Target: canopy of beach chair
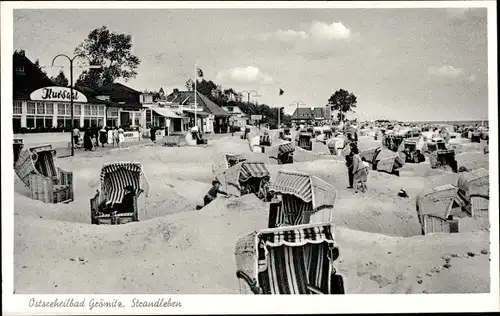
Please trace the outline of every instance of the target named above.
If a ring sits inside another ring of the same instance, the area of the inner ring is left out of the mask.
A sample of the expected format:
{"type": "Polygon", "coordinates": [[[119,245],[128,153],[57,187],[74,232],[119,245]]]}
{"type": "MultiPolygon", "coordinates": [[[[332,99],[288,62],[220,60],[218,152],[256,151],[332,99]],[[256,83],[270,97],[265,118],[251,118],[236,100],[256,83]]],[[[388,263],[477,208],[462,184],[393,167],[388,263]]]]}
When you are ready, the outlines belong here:
{"type": "Polygon", "coordinates": [[[251,179],[255,178],[259,178],[259,179],[270,176],[269,171],[263,162],[257,162],[245,161],[237,164],[227,169],[223,172],[217,175],[216,174],[216,179],[221,183],[222,189],[229,194],[236,196],[241,196],[241,182],[246,182],[251,179]]]}
{"type": "Polygon", "coordinates": [[[451,207],[451,203],[457,199],[457,187],[450,184],[444,185],[424,190],[417,195],[416,202],[416,208],[419,220],[423,219],[421,217],[425,214],[433,215],[445,218],[447,217],[451,207]]]}
{"type": "Polygon", "coordinates": [[[460,173],[457,183],[458,188],[464,193],[466,198],[468,198],[472,195],[489,195],[489,171],[483,168],[481,168],[468,172],[464,172],[460,173]]]}
{"type": "Polygon", "coordinates": [[[149,183],[145,174],[143,171],[142,164],[137,162],[118,162],[109,164],[103,165],[101,169],[100,179],[102,196],[108,203],[120,203],[125,193],[125,188],[128,186],[133,186],[137,195],[142,189],[147,196],[149,192],[149,183]]]}
{"type": "Polygon", "coordinates": [[[270,183],[270,191],[272,191],[283,194],[287,194],[295,196],[307,203],[312,203],[313,212],[323,208],[332,208],[335,206],[335,202],[337,198],[337,192],[334,187],[317,177],[298,172],[288,171],[279,171],[277,177],[270,183]]]}

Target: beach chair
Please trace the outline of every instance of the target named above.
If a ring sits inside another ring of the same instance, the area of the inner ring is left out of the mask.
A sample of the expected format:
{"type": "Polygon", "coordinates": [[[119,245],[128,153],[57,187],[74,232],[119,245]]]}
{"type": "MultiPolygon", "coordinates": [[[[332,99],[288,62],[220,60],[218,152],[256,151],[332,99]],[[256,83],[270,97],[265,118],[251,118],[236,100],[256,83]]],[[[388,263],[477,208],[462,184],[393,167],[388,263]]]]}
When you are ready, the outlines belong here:
{"type": "Polygon", "coordinates": [[[170,135],[168,136],[164,136],[163,139],[163,146],[170,147],[179,147],[181,143],[182,136],[180,135],[170,135]]]}
{"type": "Polygon", "coordinates": [[[480,143],[481,137],[481,132],[477,130],[471,133],[470,139],[472,143],[480,143]]]}
{"type": "Polygon", "coordinates": [[[196,137],[196,132],[192,131],[188,131],[185,135],[185,140],[188,146],[205,145],[207,144],[207,139],[203,138],[199,139],[196,137]]]}
{"type": "Polygon", "coordinates": [[[346,147],[346,143],[347,143],[345,138],[342,134],[340,136],[329,139],[326,144],[329,150],[331,155],[341,155],[342,150],[346,147]]]}
{"type": "Polygon", "coordinates": [[[30,199],[43,201],[45,203],[68,203],[74,200],[73,173],[56,167],[54,159],[56,152],[51,145],[42,145],[22,150],[15,164],[15,171],[21,180],[30,190],[30,199]]]}
{"type": "Polygon", "coordinates": [[[398,151],[399,152],[404,153],[405,157],[405,163],[418,163],[418,161],[416,161],[412,158],[417,150],[423,153],[424,149],[425,142],[424,142],[423,138],[417,137],[411,137],[409,138],[403,139],[403,140],[399,146],[398,151]]]}
{"type": "Polygon", "coordinates": [[[295,150],[295,145],[291,142],[284,142],[286,143],[277,144],[268,149],[266,148],[264,152],[269,158],[272,161],[276,161],[278,165],[279,164],[286,164],[293,163],[293,154],[295,150]]]}
{"type": "Polygon", "coordinates": [[[339,250],[335,241],[330,223],[313,224],[285,227],[255,231],[241,238],[237,242],[235,251],[236,273],[239,283],[240,294],[345,294],[343,279],[341,275],[337,274],[334,265],[339,256],[339,250]]]}
{"type": "Polygon", "coordinates": [[[366,162],[370,163],[372,166],[372,170],[376,170],[377,164],[376,166],[377,157],[382,150],[380,147],[375,147],[360,152],[360,156],[361,158],[365,158],[366,162]]]}
{"type": "Polygon", "coordinates": [[[305,150],[311,151],[312,149],[312,133],[305,132],[302,132],[298,133],[298,138],[296,141],[298,146],[305,150]]]}
{"type": "Polygon", "coordinates": [[[15,164],[19,157],[20,153],[24,146],[24,144],[23,139],[19,138],[14,138],[13,143],[13,150],[14,166],[15,168],[15,164]]]}
{"type": "Polygon", "coordinates": [[[271,144],[270,135],[260,135],[259,140],[259,145],[262,146],[271,146],[271,144]]]}
{"type": "Polygon", "coordinates": [[[417,215],[423,235],[435,233],[459,233],[459,227],[458,220],[453,219],[451,212],[453,207],[458,204],[457,197],[457,187],[449,184],[421,191],[416,200],[416,207],[417,215]]]}
{"type": "Polygon", "coordinates": [[[489,207],[489,171],[483,168],[482,168],[467,172],[460,173],[457,183],[458,191],[458,199],[463,210],[465,211],[473,217],[484,217],[488,215],[489,207]]]}
{"type": "Polygon", "coordinates": [[[275,199],[270,203],[269,213],[268,228],[272,228],[287,225],[296,225],[307,224],[311,222],[326,222],[331,221],[333,209],[337,198],[337,192],[334,187],[317,177],[303,173],[290,171],[279,171],[277,177],[269,184],[269,190],[275,199]]]}
{"type": "Polygon", "coordinates": [[[139,213],[146,209],[146,198],[148,195],[149,185],[141,163],[133,162],[119,162],[108,164],[102,166],[100,176],[100,188],[94,197],[90,199],[91,213],[91,224],[109,224],[114,225],[127,223],[133,221],[139,221],[139,213]],[[116,205],[122,202],[126,186],[131,186],[135,189],[135,193],[133,209],[134,211],[130,213],[121,213],[117,211],[116,205]]]}
{"type": "Polygon", "coordinates": [[[431,166],[431,168],[436,169],[450,170],[456,173],[458,172],[458,166],[457,162],[455,158],[455,150],[447,150],[444,140],[438,139],[434,140],[430,140],[425,143],[424,152],[428,155],[431,166]]]}
{"type": "Polygon", "coordinates": [[[386,150],[380,152],[377,157],[375,161],[376,170],[379,172],[383,172],[399,176],[399,171],[404,165],[404,159],[396,153],[386,150]]]}
{"type": "Polygon", "coordinates": [[[246,160],[248,161],[240,162],[233,166],[217,174],[216,175],[216,180],[220,182],[222,191],[224,191],[229,194],[237,197],[248,194],[255,194],[259,199],[268,200],[268,185],[270,177],[270,173],[269,171],[263,162],[254,162],[246,160]]]}

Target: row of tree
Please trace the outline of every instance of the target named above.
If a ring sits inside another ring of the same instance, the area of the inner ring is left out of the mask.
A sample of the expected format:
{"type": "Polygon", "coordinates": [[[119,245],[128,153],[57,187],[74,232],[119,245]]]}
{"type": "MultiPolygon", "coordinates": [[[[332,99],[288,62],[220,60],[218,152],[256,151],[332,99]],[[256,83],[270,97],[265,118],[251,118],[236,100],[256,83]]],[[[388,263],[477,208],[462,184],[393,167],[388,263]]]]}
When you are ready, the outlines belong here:
{"type": "MultiPolygon", "coordinates": [[[[111,32],[107,27],[103,26],[92,31],[75,50],[74,54],[82,54],[88,57],[88,62],[92,65],[98,65],[102,67],[84,70],[75,83],[75,88],[87,87],[96,89],[110,84],[119,79],[126,81],[136,77],[140,59],[132,53],[132,39],[130,35],[111,32]]],[[[211,80],[203,79],[196,81],[196,90],[220,106],[239,106],[247,115],[262,115],[262,122],[275,126],[278,122],[278,108],[263,104],[244,102],[242,94],[237,92],[232,88],[224,89],[211,80]]],[[[341,88],[329,98],[328,103],[332,110],[337,112],[338,119],[344,122],[346,113],[353,112],[357,102],[356,96],[341,88]]],[[[64,86],[69,86],[68,80],[61,70],[57,76],[50,79],[57,85],[64,86]]],[[[289,124],[292,118],[285,114],[282,107],[279,107],[281,123],[289,124]]],[[[189,91],[193,91],[195,86],[193,79],[188,79],[185,86],[189,91]]],[[[38,60],[34,64],[42,70],[38,60]]]]}

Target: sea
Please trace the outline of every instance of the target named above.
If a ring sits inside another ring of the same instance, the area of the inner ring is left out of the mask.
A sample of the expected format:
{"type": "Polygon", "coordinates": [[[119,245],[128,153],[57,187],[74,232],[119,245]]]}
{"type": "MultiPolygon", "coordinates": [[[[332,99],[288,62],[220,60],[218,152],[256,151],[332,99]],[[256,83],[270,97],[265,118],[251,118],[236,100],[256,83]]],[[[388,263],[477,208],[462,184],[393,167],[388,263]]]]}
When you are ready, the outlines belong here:
{"type": "Polygon", "coordinates": [[[430,124],[438,124],[449,125],[470,126],[475,126],[477,125],[480,126],[482,125],[488,128],[489,124],[488,120],[466,120],[460,121],[462,120],[458,120],[456,121],[409,121],[409,123],[430,124]]]}

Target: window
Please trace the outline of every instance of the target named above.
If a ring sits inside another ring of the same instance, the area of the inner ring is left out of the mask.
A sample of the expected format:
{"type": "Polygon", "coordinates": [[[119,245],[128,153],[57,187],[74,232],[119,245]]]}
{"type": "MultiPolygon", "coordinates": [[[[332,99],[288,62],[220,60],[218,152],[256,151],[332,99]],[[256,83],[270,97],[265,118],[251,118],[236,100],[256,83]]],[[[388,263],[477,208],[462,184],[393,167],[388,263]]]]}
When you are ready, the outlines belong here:
{"type": "Polygon", "coordinates": [[[46,114],[49,115],[53,115],[54,113],[54,104],[52,103],[47,103],[45,104],[46,108],[46,114]]]}
{"type": "Polygon", "coordinates": [[[63,104],[59,103],[58,105],[57,103],[58,108],[57,113],[59,115],[66,115],[65,108],[65,104],[63,104]]]}
{"type": "Polygon", "coordinates": [[[27,117],[26,122],[27,129],[28,128],[34,128],[35,126],[35,119],[32,115],[31,117],[27,117]]]}
{"type": "Polygon", "coordinates": [[[96,105],[92,105],[91,108],[91,115],[93,116],[97,116],[98,114],[97,106],[96,105]]]}
{"type": "Polygon", "coordinates": [[[104,119],[102,118],[97,118],[97,126],[99,127],[103,126],[104,119]]]}
{"type": "Polygon", "coordinates": [[[74,119],[73,123],[73,127],[78,127],[79,129],[80,125],[80,119],[74,119]]]}
{"type": "Polygon", "coordinates": [[[41,102],[37,102],[36,105],[36,114],[41,114],[41,115],[45,114],[45,103],[41,102]]]}
{"type": "Polygon", "coordinates": [[[233,112],[233,107],[228,107],[228,112],[233,112]]]}
{"type": "Polygon", "coordinates": [[[47,117],[45,117],[45,121],[44,123],[46,128],[52,128],[53,126],[53,122],[52,117],[45,116],[47,117]]]}
{"type": "Polygon", "coordinates": [[[19,132],[21,128],[21,118],[19,117],[13,117],[13,122],[12,120],[13,125],[13,129],[14,133],[19,132]]]}
{"type": "Polygon", "coordinates": [[[84,115],[86,116],[90,116],[91,114],[90,105],[84,105],[84,115]]]}
{"type": "Polygon", "coordinates": [[[15,70],[16,74],[20,75],[24,75],[25,74],[24,65],[19,65],[15,67],[15,70]]]}
{"type": "Polygon", "coordinates": [[[35,127],[40,128],[40,127],[44,127],[44,117],[36,117],[35,120],[35,127]]]}
{"type": "Polygon", "coordinates": [[[16,101],[14,101],[13,104],[13,114],[22,114],[22,102],[16,101]]]}
{"type": "Polygon", "coordinates": [[[84,120],[84,127],[86,128],[90,127],[91,121],[90,123],[90,118],[85,117],[84,120]]]}
{"type": "Polygon", "coordinates": [[[118,117],[119,115],[119,110],[116,108],[113,108],[109,109],[109,115],[107,116],[112,117],[118,117]]]}
{"type": "Polygon", "coordinates": [[[28,102],[27,105],[27,114],[35,114],[35,103],[33,102],[28,102]]]}
{"type": "Polygon", "coordinates": [[[81,115],[81,105],[79,104],[74,104],[74,115],[81,115]]]}
{"type": "Polygon", "coordinates": [[[65,127],[65,118],[63,117],[58,117],[57,120],[57,126],[58,128],[62,128],[65,127]]]}
{"type": "Polygon", "coordinates": [[[98,115],[100,116],[104,116],[104,106],[98,106],[98,115]]]}
{"type": "Polygon", "coordinates": [[[65,107],[66,115],[71,115],[71,104],[65,104],[65,107]]]}

